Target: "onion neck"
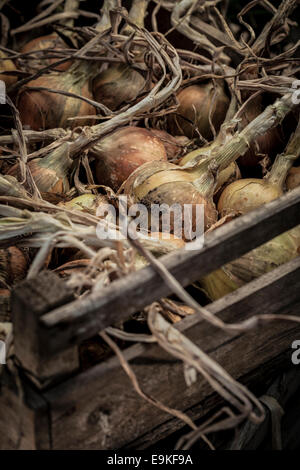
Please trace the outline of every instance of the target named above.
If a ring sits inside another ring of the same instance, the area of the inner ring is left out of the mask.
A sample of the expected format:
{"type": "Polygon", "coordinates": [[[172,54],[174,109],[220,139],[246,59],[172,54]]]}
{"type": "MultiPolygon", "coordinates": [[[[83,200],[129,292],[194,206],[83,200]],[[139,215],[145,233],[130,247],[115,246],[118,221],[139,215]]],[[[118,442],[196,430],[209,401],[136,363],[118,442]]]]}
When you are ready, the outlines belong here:
{"type": "Polygon", "coordinates": [[[62,175],[66,175],[68,170],[72,166],[73,161],[70,157],[69,152],[69,144],[70,143],[66,142],[60,146],[45,157],[40,160],[39,166],[50,169],[53,169],[57,174],[62,175]]]}
{"type": "Polygon", "coordinates": [[[102,16],[100,21],[96,24],[95,29],[99,32],[103,32],[109,29],[111,26],[110,11],[118,7],[118,0],[104,0],[102,10],[101,9],[102,16]]]}
{"type": "MultiPolygon", "coordinates": [[[[144,28],[144,20],[146,15],[148,3],[148,0],[133,0],[131,8],[129,13],[129,17],[130,21],[136,25],[141,28],[144,28]]],[[[123,32],[124,34],[129,35],[133,32],[134,32],[134,28],[131,26],[127,24],[124,29],[123,32]]]]}

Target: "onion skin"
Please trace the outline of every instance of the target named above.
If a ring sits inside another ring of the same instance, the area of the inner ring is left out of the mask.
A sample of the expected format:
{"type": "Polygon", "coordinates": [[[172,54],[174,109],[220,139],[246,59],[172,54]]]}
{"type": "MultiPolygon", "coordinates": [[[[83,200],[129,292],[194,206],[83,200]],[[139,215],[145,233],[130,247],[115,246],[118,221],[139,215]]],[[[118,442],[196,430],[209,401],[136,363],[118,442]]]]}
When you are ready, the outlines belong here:
{"type": "Polygon", "coordinates": [[[82,212],[87,212],[93,215],[96,215],[97,209],[100,204],[106,204],[108,203],[107,199],[104,195],[84,194],[69,201],[57,204],[59,207],[63,207],[69,210],[74,210],[82,212]]]}
{"type": "Polygon", "coordinates": [[[160,139],[164,145],[166,152],[168,160],[174,160],[178,158],[182,152],[184,146],[188,145],[189,141],[188,137],[182,136],[175,136],[175,137],[171,135],[167,132],[163,130],[157,129],[149,129],[152,135],[160,139]]]}
{"type": "Polygon", "coordinates": [[[185,204],[191,204],[193,208],[193,215],[189,229],[195,230],[196,226],[195,209],[197,205],[204,204],[204,221],[205,229],[210,228],[217,220],[217,213],[212,197],[206,197],[194,183],[195,178],[190,172],[170,163],[156,162],[145,164],[129,177],[124,186],[124,193],[130,195],[135,202],[141,203],[150,208],[151,204],[166,204],[170,206],[174,204],[180,204],[182,207],[185,204]]]}
{"type": "MultiPolygon", "coordinates": [[[[27,165],[38,189],[42,193],[59,193],[63,194],[69,190],[68,172],[73,162],[69,157],[68,150],[68,143],[65,143],[45,157],[41,159],[35,159],[28,162],[27,165]]],[[[20,169],[19,164],[16,164],[10,168],[8,175],[20,179],[20,169]]]]}
{"type": "Polygon", "coordinates": [[[131,67],[124,64],[115,65],[110,67],[95,78],[93,82],[93,93],[96,101],[104,105],[113,111],[119,108],[123,103],[123,105],[135,99],[142,90],[146,82],[142,75],[131,67]]]}
{"type": "Polygon", "coordinates": [[[218,210],[222,218],[223,217],[233,212],[239,212],[243,214],[255,209],[279,197],[283,194],[283,190],[278,186],[263,180],[248,178],[235,181],[225,188],[219,199],[218,206],[218,210]]]}
{"type": "Polygon", "coordinates": [[[184,135],[190,138],[197,137],[197,127],[201,136],[208,140],[212,139],[213,135],[209,121],[210,108],[212,105],[212,122],[217,133],[225,118],[229,103],[229,99],[225,93],[222,86],[218,84],[216,90],[217,95],[213,105],[214,87],[212,83],[198,85],[193,85],[183,89],[177,95],[179,105],[176,114],[170,114],[168,121],[171,134],[176,135],[184,135]]]}
{"type": "Polygon", "coordinates": [[[286,186],[288,190],[291,190],[299,186],[300,186],[300,167],[293,167],[289,172],[286,182],[286,186]]]}
{"type": "Polygon", "coordinates": [[[71,118],[96,114],[94,107],[82,100],[75,98],[42,90],[30,90],[30,87],[45,87],[50,89],[70,92],[87,98],[93,99],[89,87],[89,81],[80,79],[76,80],[76,73],[66,72],[62,74],[54,72],[50,74],[40,77],[35,80],[29,82],[25,89],[22,89],[18,97],[17,104],[20,114],[22,124],[33,130],[44,130],[54,128],[74,128],[78,126],[90,125],[93,123],[91,119],[81,119],[68,121],[71,118]]]}
{"type": "MultiPolygon", "coordinates": [[[[1,60],[0,63],[0,80],[5,82],[6,86],[8,87],[12,85],[17,82],[18,78],[14,75],[10,75],[2,74],[3,71],[8,72],[12,71],[12,72],[17,70],[15,65],[13,61],[9,59],[5,60],[1,60]]],[[[0,50],[0,58],[2,59],[7,57],[4,52],[0,50]]]]}
{"type": "Polygon", "coordinates": [[[103,139],[91,149],[91,153],[96,159],[96,179],[99,184],[108,186],[117,191],[125,180],[139,167],[145,163],[155,161],[165,161],[167,157],[166,151],[164,145],[160,139],[151,134],[148,130],[140,128],[128,126],[120,129],[103,139]]]}
{"type": "Polygon", "coordinates": [[[24,253],[18,248],[14,246],[8,248],[0,250],[0,287],[4,289],[12,287],[16,283],[21,281],[25,277],[28,267],[28,260],[24,253]]]}
{"type": "MultiPolygon", "coordinates": [[[[21,50],[21,53],[27,53],[35,51],[39,51],[49,49],[54,49],[58,50],[67,48],[67,46],[61,38],[57,34],[53,33],[48,35],[36,38],[27,43],[21,50]]],[[[58,58],[53,58],[45,59],[42,55],[38,55],[39,59],[34,59],[29,62],[30,66],[34,66],[40,68],[45,67],[54,63],[60,59],[58,58]]],[[[65,71],[69,69],[72,64],[72,61],[68,61],[53,68],[53,70],[61,71],[65,71]]]]}

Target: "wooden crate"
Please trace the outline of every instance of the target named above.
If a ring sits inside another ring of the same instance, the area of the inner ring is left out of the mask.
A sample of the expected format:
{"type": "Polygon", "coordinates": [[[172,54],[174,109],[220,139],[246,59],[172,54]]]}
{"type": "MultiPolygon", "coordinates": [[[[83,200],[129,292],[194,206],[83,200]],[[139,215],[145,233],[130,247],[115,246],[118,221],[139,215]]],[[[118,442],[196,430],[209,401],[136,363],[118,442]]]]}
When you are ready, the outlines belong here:
{"type": "MultiPolygon", "coordinates": [[[[13,292],[12,300],[15,358],[13,366],[18,372],[17,379],[7,364],[0,377],[0,449],[88,449],[145,448],[180,428],[184,424],[146,402],[137,395],[115,356],[83,372],[78,372],[78,345],[104,328],[123,320],[152,302],[171,293],[158,274],[150,266],[116,281],[102,291],[80,300],[75,300],[63,281],[50,272],[44,272],[35,279],[21,283],[13,292]]],[[[278,374],[279,369],[291,364],[292,342],[300,337],[300,327],[294,322],[280,321],[261,326],[245,334],[224,332],[206,323],[195,314],[179,322],[176,327],[222,365],[234,377],[251,386],[278,374]]],[[[199,251],[181,251],[161,258],[164,265],[185,286],[300,223],[300,188],[257,210],[235,220],[208,234],[204,248],[199,251]]],[[[167,405],[184,411],[193,419],[200,418],[220,403],[205,380],[199,376],[196,383],[188,387],[184,380],[182,363],[170,356],[154,343],[129,346],[124,353],[131,364],[143,389],[167,405]]],[[[272,313],[298,314],[300,306],[300,257],[207,306],[211,312],[228,322],[236,322],[249,318],[255,314],[272,313]]]]}

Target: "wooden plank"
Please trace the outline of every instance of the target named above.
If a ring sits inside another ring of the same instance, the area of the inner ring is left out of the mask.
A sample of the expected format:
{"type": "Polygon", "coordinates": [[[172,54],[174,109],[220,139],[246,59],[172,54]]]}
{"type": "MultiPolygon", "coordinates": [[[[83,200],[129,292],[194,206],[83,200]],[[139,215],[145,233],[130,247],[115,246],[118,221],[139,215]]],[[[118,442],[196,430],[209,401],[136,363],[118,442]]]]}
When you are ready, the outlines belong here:
{"type": "Polygon", "coordinates": [[[42,273],[38,278],[23,281],[15,287],[12,293],[12,306],[14,334],[14,347],[15,353],[22,367],[29,373],[31,378],[37,386],[42,387],[49,383],[54,377],[55,381],[59,376],[67,374],[74,371],[79,367],[79,363],[77,347],[67,347],[64,352],[56,355],[48,360],[42,358],[41,350],[43,349],[43,343],[40,339],[39,334],[39,317],[51,309],[57,307],[73,300],[73,295],[72,291],[68,289],[66,283],[61,283],[59,278],[50,271],[42,273]]]}
{"type": "Polygon", "coordinates": [[[15,378],[6,366],[0,377],[0,450],[48,450],[51,446],[51,440],[49,424],[48,409],[46,401],[35,392],[27,380],[23,378],[22,382],[16,382],[15,378]],[[20,383],[22,383],[22,393],[20,390],[20,383]]]}
{"type": "MultiPolygon", "coordinates": [[[[126,446],[142,435],[170,420],[169,416],[142,400],[133,389],[132,384],[120,367],[117,358],[113,358],[44,393],[44,398],[49,404],[53,441],[53,448],[74,449],[111,449],[126,446]]],[[[294,340],[300,337],[300,327],[294,323],[279,321],[257,328],[246,334],[227,334],[198,319],[196,315],[187,318],[176,326],[186,335],[222,365],[237,379],[250,373],[269,361],[288,354],[289,364],[292,352],[291,345],[294,340]]],[[[208,411],[206,399],[212,394],[212,390],[205,380],[199,377],[197,383],[187,388],[183,375],[182,364],[167,354],[156,345],[137,344],[127,349],[124,354],[130,362],[143,389],[149,394],[172,407],[185,411],[197,407],[198,418],[208,411]],[[206,402],[205,409],[201,406],[206,402]]],[[[228,322],[240,321],[259,313],[300,313],[300,258],[286,265],[281,267],[209,306],[210,311],[228,322]]]]}
{"type": "MultiPolygon", "coordinates": [[[[116,281],[101,291],[69,304],[45,315],[41,319],[41,326],[40,337],[43,342],[42,354],[50,355],[67,347],[78,343],[110,325],[126,319],[132,314],[154,301],[171,294],[169,287],[162,281],[160,276],[150,266],[116,281]]],[[[179,251],[160,258],[162,262],[184,287],[230,261],[239,257],[252,249],[300,223],[300,188],[299,188],[268,204],[223,226],[207,235],[204,248],[199,251],[179,251]]]]}

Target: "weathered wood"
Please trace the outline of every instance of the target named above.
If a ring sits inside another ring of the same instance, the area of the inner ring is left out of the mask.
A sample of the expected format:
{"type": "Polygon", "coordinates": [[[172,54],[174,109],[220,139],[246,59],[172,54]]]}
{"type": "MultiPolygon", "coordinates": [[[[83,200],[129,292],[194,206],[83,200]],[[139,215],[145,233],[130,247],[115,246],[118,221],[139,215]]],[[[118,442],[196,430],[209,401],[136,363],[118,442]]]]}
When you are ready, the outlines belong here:
{"type": "Polygon", "coordinates": [[[50,310],[73,300],[73,296],[72,291],[68,289],[65,283],[61,283],[60,279],[51,272],[44,272],[37,278],[33,280],[26,280],[20,283],[12,292],[12,303],[14,335],[14,343],[15,353],[21,365],[29,374],[38,386],[42,386],[48,383],[52,378],[67,374],[77,369],[79,364],[77,347],[68,347],[63,353],[55,355],[48,360],[43,358],[42,350],[44,345],[39,336],[39,320],[41,316],[50,310]]]}
{"type": "MultiPolygon", "coordinates": [[[[44,343],[43,353],[47,356],[90,337],[111,324],[124,320],[134,313],[157,299],[170,295],[170,289],[161,279],[159,275],[149,266],[122,279],[115,282],[101,292],[90,295],[83,299],[73,302],[45,315],[41,320],[42,327],[40,333],[44,343]]],[[[207,235],[204,248],[199,251],[180,251],[162,257],[161,261],[180,282],[183,286],[187,285],[230,261],[239,257],[252,249],[300,223],[300,188],[299,188],[268,204],[223,226],[207,235]]]]}
{"type": "Polygon", "coordinates": [[[0,450],[48,450],[51,446],[51,440],[48,416],[48,407],[46,401],[34,391],[28,381],[24,378],[18,382],[13,374],[5,367],[3,372],[0,377],[0,450]],[[20,384],[22,384],[22,392],[20,389],[20,384]]]}
{"type": "MultiPolygon", "coordinates": [[[[154,428],[170,421],[169,416],[146,402],[137,395],[131,383],[120,367],[117,358],[113,358],[44,393],[44,397],[49,404],[53,443],[53,448],[72,449],[76,448],[93,449],[109,449],[123,447],[154,428]]],[[[228,334],[202,321],[195,315],[187,318],[176,326],[229,371],[237,379],[248,374],[274,359],[284,357],[290,362],[292,352],[291,343],[300,336],[300,326],[294,323],[283,321],[270,323],[245,334],[228,334]]],[[[208,411],[207,399],[213,392],[203,377],[198,377],[198,381],[190,387],[186,386],[183,375],[182,364],[163,351],[156,345],[139,344],[129,348],[124,353],[131,364],[143,389],[149,394],[172,407],[187,411],[194,407],[197,407],[197,418],[208,411]]],[[[299,299],[300,277],[300,258],[286,265],[281,267],[209,306],[210,311],[228,322],[240,321],[259,313],[276,313],[297,314],[300,309],[299,299]]]]}

